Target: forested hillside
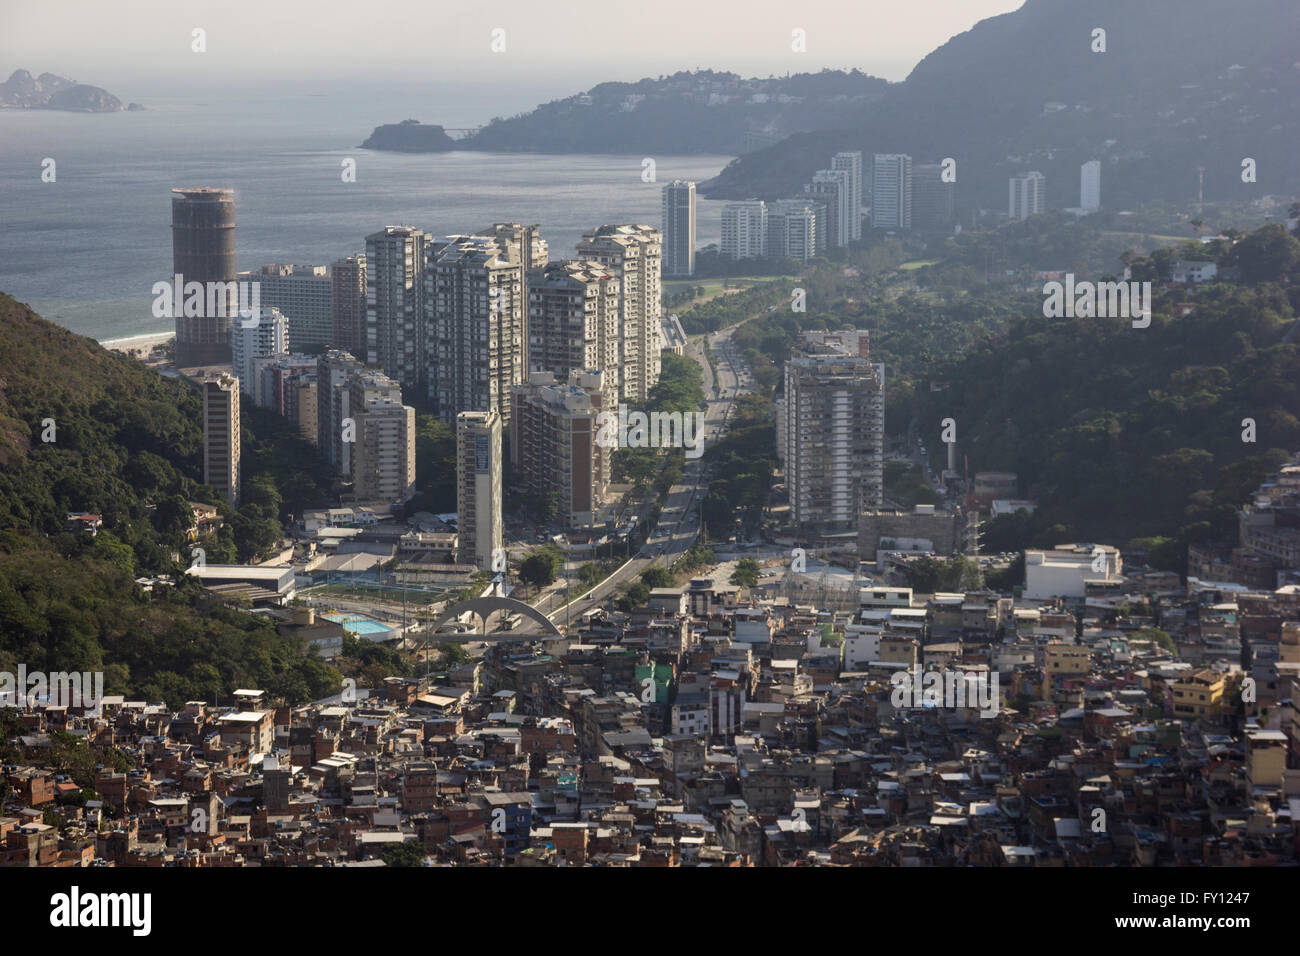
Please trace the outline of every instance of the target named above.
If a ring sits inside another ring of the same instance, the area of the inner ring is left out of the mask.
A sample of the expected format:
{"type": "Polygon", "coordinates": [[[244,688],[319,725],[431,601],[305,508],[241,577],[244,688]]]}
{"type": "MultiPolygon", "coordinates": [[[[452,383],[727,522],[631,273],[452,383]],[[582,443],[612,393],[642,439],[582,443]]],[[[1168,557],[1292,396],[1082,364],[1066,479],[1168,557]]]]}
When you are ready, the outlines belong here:
{"type": "MultiPolygon", "coordinates": [[[[226,696],[237,687],[254,686],[296,702],[337,691],[338,675],[261,619],[220,606],[181,572],[190,559],[186,534],[192,519],[189,500],[216,502],[211,489],[199,484],[201,439],[198,397],[192,389],[46,321],[10,297],[0,293],[0,352],[6,359],[0,378],[0,670],[15,671],[19,663],[49,671],[104,670],[106,690],[180,705],[186,700],[226,696]],[[62,531],[68,511],[90,511],[103,515],[103,529],[97,536],[62,531]],[[178,586],[142,590],[135,578],[167,573],[178,586]]],[[[282,499],[271,476],[293,450],[278,440],[271,451],[265,440],[246,429],[246,498],[238,511],[219,505],[227,520],[221,538],[205,541],[210,561],[245,559],[279,537],[282,499]]],[[[315,494],[315,487],[297,488],[304,495],[315,494]]]]}

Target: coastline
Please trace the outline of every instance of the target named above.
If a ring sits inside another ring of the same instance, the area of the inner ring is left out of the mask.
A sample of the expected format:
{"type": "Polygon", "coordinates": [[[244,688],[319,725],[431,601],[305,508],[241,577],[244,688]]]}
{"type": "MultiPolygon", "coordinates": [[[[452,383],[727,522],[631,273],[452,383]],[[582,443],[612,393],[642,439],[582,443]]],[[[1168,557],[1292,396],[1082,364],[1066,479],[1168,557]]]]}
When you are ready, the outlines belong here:
{"type": "Polygon", "coordinates": [[[99,344],[105,349],[122,352],[136,358],[143,359],[148,358],[155,347],[171,342],[175,338],[173,333],[152,333],[113,339],[99,340],[99,344]]]}

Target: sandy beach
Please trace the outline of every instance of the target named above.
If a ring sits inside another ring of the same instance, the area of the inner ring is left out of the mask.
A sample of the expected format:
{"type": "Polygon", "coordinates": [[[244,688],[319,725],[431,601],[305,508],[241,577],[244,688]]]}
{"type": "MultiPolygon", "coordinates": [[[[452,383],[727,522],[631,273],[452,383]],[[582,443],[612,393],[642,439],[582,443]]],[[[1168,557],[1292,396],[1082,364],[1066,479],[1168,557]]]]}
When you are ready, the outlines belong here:
{"type": "Polygon", "coordinates": [[[103,340],[98,343],[106,349],[123,352],[141,360],[148,358],[154,347],[171,341],[174,337],[174,333],[159,333],[115,339],[103,340]]]}

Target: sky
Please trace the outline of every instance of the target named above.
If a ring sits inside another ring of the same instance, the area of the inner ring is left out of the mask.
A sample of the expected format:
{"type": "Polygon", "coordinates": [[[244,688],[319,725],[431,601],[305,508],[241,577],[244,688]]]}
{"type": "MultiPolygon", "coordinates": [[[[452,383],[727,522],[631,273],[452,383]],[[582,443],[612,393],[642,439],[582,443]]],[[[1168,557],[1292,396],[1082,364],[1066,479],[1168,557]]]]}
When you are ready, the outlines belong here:
{"type": "Polygon", "coordinates": [[[277,81],[290,85],[329,85],[354,82],[423,83],[440,80],[501,85],[534,84],[540,92],[575,91],[604,80],[633,80],[687,69],[708,68],[758,76],[851,67],[894,81],[902,80],[923,56],[984,18],[1016,10],[1024,0],[627,0],[493,0],[368,0],[61,0],[48,4],[0,0],[0,71],[5,77],[20,66],[36,74],[48,71],[107,88],[125,100],[161,88],[212,89],[277,81]],[[205,30],[206,50],[200,55],[192,50],[194,29],[205,30]],[[805,31],[805,52],[792,51],[795,29],[805,31]]]}

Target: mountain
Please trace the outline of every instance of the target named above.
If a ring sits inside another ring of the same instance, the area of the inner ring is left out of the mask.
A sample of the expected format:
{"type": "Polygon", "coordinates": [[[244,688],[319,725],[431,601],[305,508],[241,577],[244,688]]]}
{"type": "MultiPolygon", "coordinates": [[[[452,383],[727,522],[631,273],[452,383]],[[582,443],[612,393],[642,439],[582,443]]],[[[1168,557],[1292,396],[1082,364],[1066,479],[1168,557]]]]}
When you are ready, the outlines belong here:
{"type": "Polygon", "coordinates": [[[685,154],[739,154],[758,145],[768,145],[795,132],[833,126],[846,110],[857,110],[883,95],[889,83],[862,73],[825,70],[819,73],[761,79],[711,71],[683,72],[635,82],[609,82],[511,118],[498,118],[448,148],[441,127],[402,124],[378,127],[364,145],[369,148],[432,151],[450,148],[499,152],[685,154]]]}
{"type": "MultiPolygon", "coordinates": [[[[205,592],[172,556],[179,551],[188,564],[193,500],[216,504],[237,543],[266,519],[277,539],[280,523],[246,500],[237,511],[217,502],[211,488],[201,485],[201,405],[195,390],[48,321],[0,292],[0,457],[0,670],[104,671],[106,690],[173,704],[227,694],[241,686],[259,686],[298,702],[337,690],[339,676],[307,652],[299,640],[278,634],[272,621],[227,607],[205,592]],[[63,530],[69,511],[101,514],[103,526],[96,535],[63,530]],[[169,575],[174,585],[144,590],[135,579],[160,574],[169,575]]],[[[255,464],[245,470],[246,499],[265,494],[255,464]]],[[[201,539],[212,561],[223,542],[201,539]]],[[[244,447],[255,436],[245,428],[244,447]]]]}
{"type": "Polygon", "coordinates": [[[877,101],[845,108],[836,127],[796,136],[735,161],[699,190],[715,200],[792,195],[835,151],[906,152],[918,163],[956,159],[958,200],[967,206],[1005,208],[1008,176],[1035,168],[1045,174],[1050,207],[1078,205],[1079,165],[1093,157],[1102,161],[1102,202],[1117,209],[1144,199],[1185,200],[1196,197],[1198,168],[1203,166],[1206,200],[1251,199],[1270,193],[1300,193],[1300,170],[1293,162],[1300,140],[1293,107],[1300,97],[1300,61],[1294,48],[1294,4],[1289,0],[1242,0],[1227,9],[1217,0],[1028,0],[1019,10],[982,21],[925,57],[903,83],[891,85],[877,101]],[[1242,160],[1255,159],[1258,182],[1242,183],[1242,160]],[[1096,28],[1104,29],[1105,52],[1094,52],[1096,28]]]}
{"type": "Polygon", "coordinates": [[[126,109],[136,110],[144,108],[134,103],[125,108],[119,99],[101,88],[85,84],[49,73],[34,78],[27,70],[17,69],[4,83],[0,83],[0,108],[47,109],[86,112],[114,112],[126,109]]]}

